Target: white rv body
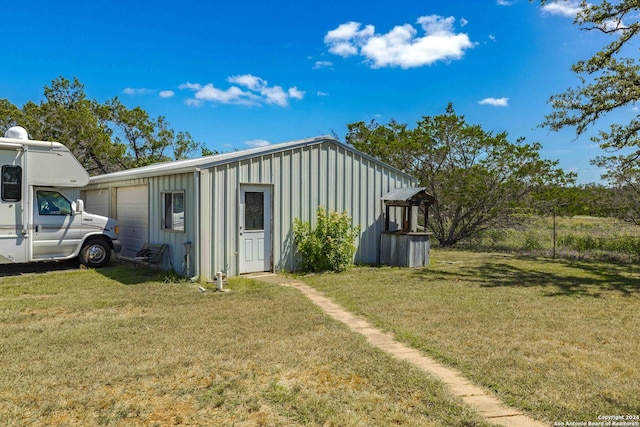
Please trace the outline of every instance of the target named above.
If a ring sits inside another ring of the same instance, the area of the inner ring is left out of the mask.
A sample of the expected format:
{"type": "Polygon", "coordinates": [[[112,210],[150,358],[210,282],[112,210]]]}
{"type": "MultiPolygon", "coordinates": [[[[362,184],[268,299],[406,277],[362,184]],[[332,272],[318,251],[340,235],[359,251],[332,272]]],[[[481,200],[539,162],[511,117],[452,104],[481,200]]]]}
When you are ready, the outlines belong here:
{"type": "Polygon", "coordinates": [[[100,267],[108,263],[112,249],[119,252],[120,246],[117,234],[117,224],[115,220],[84,212],[84,203],[80,200],[72,201],[60,191],[61,187],[83,187],[89,183],[89,175],[69,150],[58,142],[26,140],[26,131],[20,128],[11,128],[5,135],[18,137],[0,138],[0,264],[72,259],[78,257],[82,263],[91,267],[100,267]]]}

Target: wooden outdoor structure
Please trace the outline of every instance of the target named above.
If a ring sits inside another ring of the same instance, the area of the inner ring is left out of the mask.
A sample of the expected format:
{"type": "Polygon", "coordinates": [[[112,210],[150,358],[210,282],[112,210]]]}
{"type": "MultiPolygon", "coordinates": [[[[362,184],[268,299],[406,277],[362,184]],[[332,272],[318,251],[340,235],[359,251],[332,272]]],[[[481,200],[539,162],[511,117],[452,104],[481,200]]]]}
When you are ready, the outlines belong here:
{"type": "Polygon", "coordinates": [[[415,187],[395,189],[381,198],[385,206],[384,213],[384,227],[381,236],[380,264],[387,265],[409,267],[421,267],[429,265],[430,237],[432,233],[427,232],[429,206],[436,200],[431,195],[427,193],[425,188],[415,187]],[[422,208],[423,213],[422,218],[419,214],[422,208]]]}

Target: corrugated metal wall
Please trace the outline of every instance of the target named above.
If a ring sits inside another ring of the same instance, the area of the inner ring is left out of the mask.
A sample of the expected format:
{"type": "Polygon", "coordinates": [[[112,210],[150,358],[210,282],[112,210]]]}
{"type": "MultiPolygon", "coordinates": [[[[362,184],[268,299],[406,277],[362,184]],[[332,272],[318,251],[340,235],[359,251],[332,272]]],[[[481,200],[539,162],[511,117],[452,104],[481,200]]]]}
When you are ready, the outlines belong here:
{"type": "Polygon", "coordinates": [[[196,197],[194,186],[194,175],[190,173],[170,175],[149,178],[149,243],[167,243],[170,249],[171,265],[176,273],[192,275],[195,270],[193,262],[194,251],[191,252],[190,272],[186,272],[185,248],[184,243],[189,242],[195,245],[196,197]],[[162,212],[163,206],[162,193],[167,192],[181,192],[184,191],[185,224],[184,231],[176,231],[162,229],[162,212]]]}
{"type": "Polygon", "coordinates": [[[75,201],[76,199],[81,198],[81,188],[73,187],[53,187],[57,190],[68,197],[71,201],[75,201]]]}
{"type": "Polygon", "coordinates": [[[294,270],[297,265],[293,240],[293,224],[295,217],[315,224],[316,208],[321,206],[333,211],[346,211],[353,219],[353,225],[362,225],[355,262],[360,263],[379,263],[380,236],[383,226],[381,197],[395,187],[408,187],[415,184],[409,176],[340,145],[328,141],[293,149],[236,161],[195,172],[116,181],[99,184],[91,184],[84,189],[111,188],[111,217],[115,216],[115,188],[148,183],[149,189],[149,243],[165,243],[170,245],[171,263],[176,272],[191,275],[196,273],[196,262],[202,257],[200,264],[202,279],[211,280],[217,271],[223,271],[230,275],[237,275],[239,266],[239,206],[240,188],[241,184],[260,184],[272,186],[272,228],[273,266],[275,270],[294,270]],[[185,231],[164,231],[161,226],[162,194],[166,191],[185,191],[185,231]],[[190,271],[185,273],[185,242],[192,242],[190,271]]]}
{"type": "Polygon", "coordinates": [[[186,250],[184,244],[191,241],[194,246],[196,242],[196,194],[194,184],[194,175],[190,173],[179,174],[153,177],[144,179],[131,179],[99,184],[91,184],[83,189],[88,190],[110,188],[113,201],[110,216],[117,219],[117,201],[115,196],[118,188],[142,185],[148,185],[149,212],[141,212],[140,215],[148,215],[149,232],[148,243],[161,243],[168,244],[170,249],[170,256],[162,267],[166,268],[173,267],[174,271],[180,274],[194,274],[196,269],[195,262],[196,248],[192,248],[190,254],[190,272],[185,271],[186,264],[185,260],[186,250]],[[185,197],[184,203],[185,209],[185,231],[164,230],[161,226],[162,216],[162,193],[173,191],[184,191],[185,197]]]}
{"type": "Polygon", "coordinates": [[[94,184],[91,183],[85,187],[82,188],[80,192],[80,197],[86,198],[86,191],[95,190],[105,190],[109,191],[109,196],[110,200],[109,207],[109,212],[108,216],[117,220],[117,204],[116,189],[119,187],[123,187],[143,185],[147,185],[148,181],[146,178],[136,178],[134,179],[130,179],[114,181],[106,183],[94,184]]]}
{"type": "Polygon", "coordinates": [[[214,272],[223,269],[230,275],[236,275],[238,271],[239,190],[240,184],[269,184],[273,186],[273,263],[275,270],[294,270],[297,265],[292,233],[294,219],[298,218],[315,224],[316,208],[320,206],[339,212],[346,211],[352,216],[354,225],[360,224],[363,228],[357,243],[356,263],[375,263],[379,262],[380,236],[383,226],[381,197],[394,188],[412,186],[413,182],[409,177],[341,146],[326,142],[301,148],[254,158],[212,168],[211,172],[202,176],[210,181],[207,186],[211,192],[212,204],[208,220],[210,245],[211,268],[214,272]]]}

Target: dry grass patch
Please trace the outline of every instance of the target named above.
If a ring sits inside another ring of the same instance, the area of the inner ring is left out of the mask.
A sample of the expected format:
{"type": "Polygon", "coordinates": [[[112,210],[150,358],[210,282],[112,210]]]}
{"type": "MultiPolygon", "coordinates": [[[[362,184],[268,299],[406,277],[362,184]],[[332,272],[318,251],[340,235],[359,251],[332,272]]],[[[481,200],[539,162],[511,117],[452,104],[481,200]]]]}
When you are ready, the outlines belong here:
{"type": "Polygon", "coordinates": [[[378,327],[394,333],[397,338],[459,369],[467,376],[492,391],[509,404],[523,409],[537,418],[551,421],[595,421],[600,414],[640,414],[640,348],[637,344],[640,339],[640,267],[591,262],[587,263],[494,254],[437,250],[432,252],[431,267],[419,270],[395,268],[356,268],[342,274],[303,277],[306,281],[352,311],[367,318],[378,327]]]}
{"type": "Polygon", "coordinates": [[[371,425],[456,426],[486,425],[480,418],[447,394],[441,385],[408,364],[396,362],[339,323],[327,317],[295,289],[265,285],[242,279],[229,280],[230,293],[198,292],[196,284],[164,282],[148,276],[148,271],[113,268],[97,271],[80,271],[1,279],[0,288],[0,424],[7,426],[35,425],[101,426],[230,425],[308,425],[367,426],[371,425]]]}

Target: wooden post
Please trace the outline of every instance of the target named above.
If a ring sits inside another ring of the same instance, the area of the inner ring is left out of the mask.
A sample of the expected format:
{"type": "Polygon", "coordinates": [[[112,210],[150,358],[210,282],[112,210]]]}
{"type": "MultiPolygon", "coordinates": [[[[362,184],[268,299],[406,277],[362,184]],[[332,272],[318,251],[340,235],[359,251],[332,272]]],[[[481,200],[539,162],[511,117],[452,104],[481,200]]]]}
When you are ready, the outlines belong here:
{"type": "Polygon", "coordinates": [[[384,231],[389,231],[390,229],[390,207],[385,202],[385,224],[384,231]]]}

